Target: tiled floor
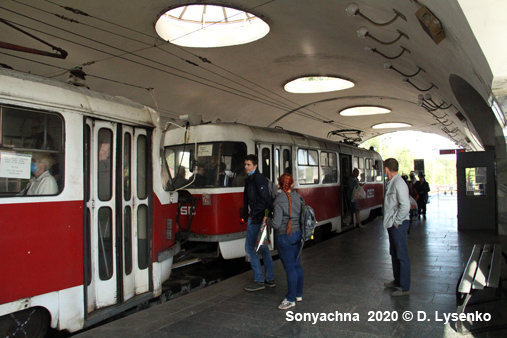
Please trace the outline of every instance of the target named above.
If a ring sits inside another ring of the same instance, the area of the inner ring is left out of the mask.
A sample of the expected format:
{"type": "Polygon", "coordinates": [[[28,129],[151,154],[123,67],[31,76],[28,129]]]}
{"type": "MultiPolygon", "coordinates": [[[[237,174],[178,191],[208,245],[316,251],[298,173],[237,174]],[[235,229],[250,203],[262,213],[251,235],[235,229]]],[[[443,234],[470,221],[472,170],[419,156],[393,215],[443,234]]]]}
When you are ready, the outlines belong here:
{"type": "MultiPolygon", "coordinates": [[[[392,279],[387,233],[382,227],[380,219],[368,224],[367,229],[355,229],[304,251],[302,256],[305,284],[304,301],[288,311],[277,310],[277,306],[284,297],[286,290],[285,274],[279,261],[274,262],[278,287],[251,293],[242,290],[251,280],[253,273],[249,272],[95,329],[81,333],[78,337],[141,337],[145,338],[166,337],[418,337],[464,337],[455,331],[455,322],[444,324],[444,316],[455,312],[455,287],[475,243],[502,243],[507,250],[507,240],[490,232],[471,231],[457,233],[456,198],[443,197],[432,197],[427,220],[413,220],[409,237],[409,247],[412,269],[412,288],[410,296],[397,298],[390,297],[391,289],[384,289],[383,283],[392,279]],[[340,320],[297,320],[313,316],[331,316],[340,320]],[[409,312],[415,316],[410,322],[401,318],[409,312]],[[380,321],[389,317],[392,321],[380,321]]],[[[492,318],[490,325],[507,323],[507,302],[505,298],[499,301],[467,306],[467,312],[490,313],[492,318]]],[[[466,332],[466,337],[507,337],[507,329],[473,334],[466,332]]],[[[465,324],[466,329],[482,327],[483,323],[465,324]]],[[[503,261],[503,278],[507,276],[505,262],[503,261]]]]}

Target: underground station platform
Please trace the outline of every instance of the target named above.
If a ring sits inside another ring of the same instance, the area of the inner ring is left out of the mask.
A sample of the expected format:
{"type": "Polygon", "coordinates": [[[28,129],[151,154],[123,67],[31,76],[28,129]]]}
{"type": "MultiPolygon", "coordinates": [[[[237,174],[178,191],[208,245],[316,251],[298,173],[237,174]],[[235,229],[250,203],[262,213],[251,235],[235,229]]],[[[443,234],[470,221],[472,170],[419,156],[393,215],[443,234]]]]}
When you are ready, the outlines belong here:
{"type": "MultiPolygon", "coordinates": [[[[355,228],[326,241],[305,249],[301,255],[304,274],[304,288],[303,301],[286,311],[276,308],[284,298],[287,288],[286,276],[280,261],[275,260],[276,287],[253,292],[244,291],[244,287],[251,283],[253,275],[250,271],[107,324],[77,334],[72,337],[85,338],[120,337],[125,338],[238,337],[507,337],[507,301],[501,281],[507,278],[507,264],[502,254],[500,263],[488,264],[487,268],[497,264],[501,267],[497,288],[486,286],[483,290],[470,288],[471,297],[460,318],[457,314],[459,299],[467,295],[457,292],[464,274],[474,263],[468,264],[476,245],[492,244],[507,252],[507,238],[497,235],[495,231],[473,230],[457,231],[457,217],[456,196],[441,195],[431,196],[426,220],[413,217],[408,238],[411,264],[411,295],[392,298],[393,289],[385,288],[383,283],[393,279],[387,231],[383,229],[380,218],[368,223],[366,229],[355,228]]],[[[479,268],[471,278],[479,279],[481,265],[477,262],[479,268]]]]}

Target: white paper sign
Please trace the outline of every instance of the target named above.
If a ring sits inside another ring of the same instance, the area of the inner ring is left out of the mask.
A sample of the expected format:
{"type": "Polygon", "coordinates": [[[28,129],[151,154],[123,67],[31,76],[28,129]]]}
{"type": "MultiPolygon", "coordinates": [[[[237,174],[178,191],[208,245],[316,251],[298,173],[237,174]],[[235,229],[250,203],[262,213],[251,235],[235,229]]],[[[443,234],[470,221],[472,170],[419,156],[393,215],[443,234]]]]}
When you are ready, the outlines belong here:
{"type": "Polygon", "coordinates": [[[0,152],[0,178],[7,178],[30,179],[30,169],[32,156],[27,154],[18,154],[14,153],[0,152]]]}
{"type": "Polygon", "coordinates": [[[198,148],[198,157],[212,156],[213,146],[212,144],[207,144],[209,145],[199,145],[198,148]]]}

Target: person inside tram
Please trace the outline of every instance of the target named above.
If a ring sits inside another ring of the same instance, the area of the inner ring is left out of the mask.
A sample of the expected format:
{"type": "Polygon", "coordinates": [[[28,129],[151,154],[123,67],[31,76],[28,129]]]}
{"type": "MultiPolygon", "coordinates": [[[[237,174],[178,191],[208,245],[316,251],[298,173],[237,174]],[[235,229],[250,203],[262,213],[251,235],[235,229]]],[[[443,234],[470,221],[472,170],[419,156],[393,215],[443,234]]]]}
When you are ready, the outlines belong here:
{"type": "Polygon", "coordinates": [[[186,173],[186,169],[185,166],[180,166],[177,174],[174,180],[173,184],[175,189],[181,188],[182,187],[188,184],[188,182],[185,178],[186,173]]]}
{"type": "Polygon", "coordinates": [[[226,168],[226,164],[222,162],[221,161],[219,168],[219,187],[225,187],[229,186],[229,178],[227,174],[225,172],[226,168]]]}
{"type": "Polygon", "coordinates": [[[206,183],[206,185],[211,186],[216,186],[217,175],[218,165],[218,156],[214,155],[215,156],[212,156],[210,161],[209,163],[209,167],[205,169],[206,183]]]}
{"type": "Polygon", "coordinates": [[[193,187],[205,187],[206,183],[205,168],[203,164],[198,164],[197,167],[197,171],[189,178],[188,182],[191,183],[192,188],[193,187]]]}
{"type": "Polygon", "coordinates": [[[57,183],[53,176],[50,174],[49,170],[52,165],[52,159],[51,155],[43,153],[35,153],[32,158],[31,168],[31,172],[34,176],[29,182],[20,195],[55,195],[59,192],[57,183]]]}

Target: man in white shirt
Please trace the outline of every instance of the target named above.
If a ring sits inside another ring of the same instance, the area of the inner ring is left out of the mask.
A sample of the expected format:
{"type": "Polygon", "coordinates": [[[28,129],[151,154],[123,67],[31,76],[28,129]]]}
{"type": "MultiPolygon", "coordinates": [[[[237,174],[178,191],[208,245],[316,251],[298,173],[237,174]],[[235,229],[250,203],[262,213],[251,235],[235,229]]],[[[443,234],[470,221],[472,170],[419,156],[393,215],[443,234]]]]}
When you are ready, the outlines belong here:
{"type": "Polygon", "coordinates": [[[53,177],[49,172],[52,164],[52,159],[49,154],[41,153],[41,154],[35,153],[32,158],[31,171],[34,176],[27,185],[21,195],[56,195],[58,192],[58,186],[56,181],[53,177]]]}
{"type": "Polygon", "coordinates": [[[399,165],[397,160],[392,157],[384,161],[384,169],[387,177],[384,200],[384,213],[383,222],[384,228],[388,231],[390,247],[390,252],[392,260],[394,281],[384,283],[385,287],[401,289],[391,293],[391,296],[405,296],[410,294],[410,281],[411,277],[409,256],[408,251],[408,237],[410,204],[408,188],[406,183],[398,174],[399,165]]]}

